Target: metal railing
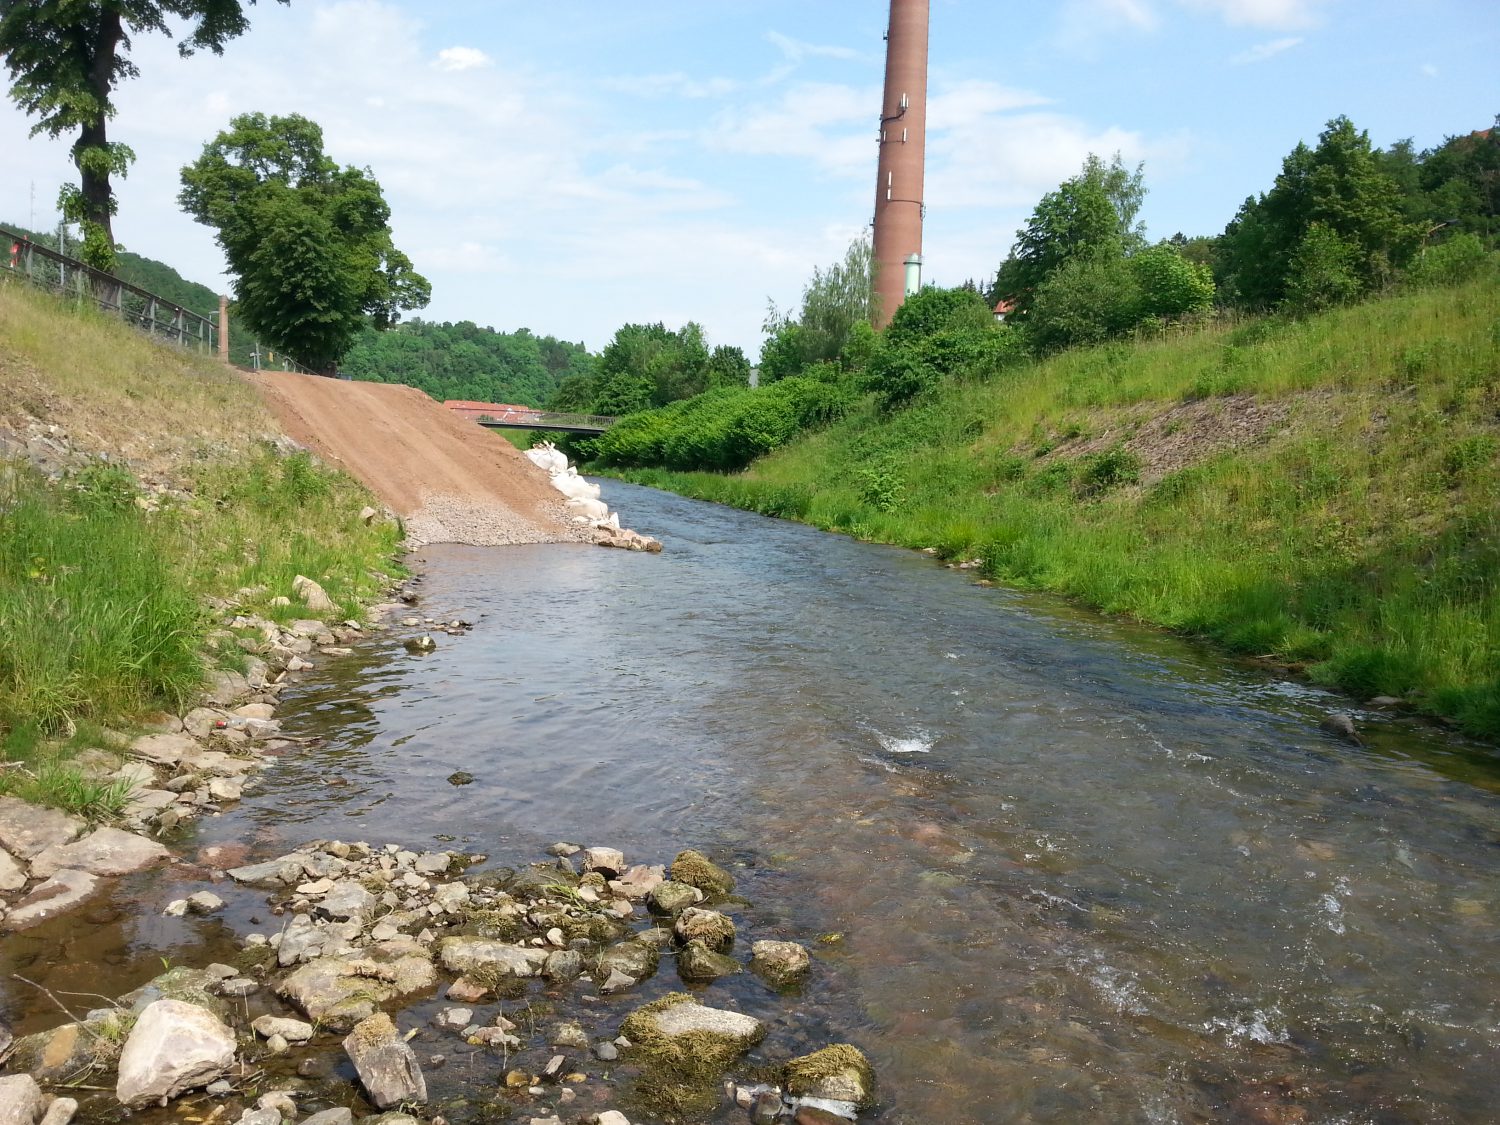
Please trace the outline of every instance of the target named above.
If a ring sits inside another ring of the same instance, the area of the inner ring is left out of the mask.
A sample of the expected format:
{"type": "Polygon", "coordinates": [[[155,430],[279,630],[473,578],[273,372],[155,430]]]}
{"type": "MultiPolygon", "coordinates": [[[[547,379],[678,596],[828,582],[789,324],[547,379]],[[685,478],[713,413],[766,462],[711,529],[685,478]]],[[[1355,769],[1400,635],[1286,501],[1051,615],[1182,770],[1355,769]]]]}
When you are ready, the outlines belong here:
{"type": "Polygon", "coordinates": [[[217,347],[218,326],[215,320],[182,307],[35,242],[25,236],[0,227],[0,252],[0,277],[22,278],[31,284],[77,298],[80,304],[91,303],[158,338],[165,338],[181,346],[212,353],[217,347]]]}

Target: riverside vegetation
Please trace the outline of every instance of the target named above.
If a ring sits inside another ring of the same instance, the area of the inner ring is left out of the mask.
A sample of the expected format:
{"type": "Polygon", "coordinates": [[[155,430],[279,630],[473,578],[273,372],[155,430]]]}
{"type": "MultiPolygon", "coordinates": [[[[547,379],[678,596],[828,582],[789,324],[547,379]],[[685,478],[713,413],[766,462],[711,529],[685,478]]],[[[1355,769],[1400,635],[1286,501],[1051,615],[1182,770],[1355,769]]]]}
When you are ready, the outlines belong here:
{"type": "Polygon", "coordinates": [[[295,575],[313,575],[336,603],[331,615],[350,618],[379,593],[400,538],[395,521],[360,519],[373,499],[359,484],[286,445],[251,387],[215,362],[156,345],[117,323],[16,286],[0,286],[0,451],[6,454],[0,477],[0,713],[0,791],[98,818],[118,811],[126,797],[121,787],[92,779],[70,763],[79,752],[117,740],[116,731],[161,710],[180,712],[216,668],[234,669],[247,658],[215,613],[233,596],[239,609],[280,622],[307,616],[307,607],[289,599],[295,575]]]}
{"type": "MultiPolygon", "coordinates": [[[[1279,316],[1233,320],[1029,360],[998,353],[964,359],[898,410],[889,386],[844,401],[844,418],[768,454],[743,473],[728,475],[639,466],[622,450],[645,423],[628,420],[595,448],[603,463],[627,479],[875,540],[931,550],[948,559],[973,560],[994,580],[1071,595],[1099,609],[1209,638],[1234,652],[1272,658],[1359,697],[1394,696],[1483,738],[1500,738],[1500,424],[1500,289],[1491,263],[1477,278],[1455,286],[1426,287],[1301,319],[1279,316]]],[[[943,353],[954,334],[940,327],[914,345],[943,353]]],[[[656,441],[662,464],[692,439],[674,435],[656,441]]]]}

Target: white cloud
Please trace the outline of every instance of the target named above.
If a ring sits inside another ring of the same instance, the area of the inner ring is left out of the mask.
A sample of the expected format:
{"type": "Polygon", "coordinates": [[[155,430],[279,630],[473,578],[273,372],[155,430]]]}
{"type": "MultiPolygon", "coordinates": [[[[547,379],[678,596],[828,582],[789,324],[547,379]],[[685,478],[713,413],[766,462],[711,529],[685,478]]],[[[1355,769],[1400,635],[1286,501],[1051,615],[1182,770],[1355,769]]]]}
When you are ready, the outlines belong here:
{"type": "Polygon", "coordinates": [[[1068,0],[1061,7],[1058,41],[1065,50],[1091,52],[1110,37],[1126,31],[1149,32],[1158,27],[1159,19],[1154,7],[1148,0],[1068,0]]]}
{"type": "Polygon", "coordinates": [[[881,96],[880,88],[823,83],[800,83],[786,90],[776,103],[728,109],[719,115],[704,139],[708,147],[735,153],[806,158],[833,174],[863,174],[874,169],[875,131],[881,96]]]}
{"type": "Polygon", "coordinates": [[[480,49],[468,47],[453,47],[439,51],[437,58],[437,65],[440,70],[455,72],[485,68],[493,65],[492,60],[480,49]]]}
{"type": "Polygon", "coordinates": [[[858,59],[859,52],[851,48],[833,45],[817,45],[801,41],[775,31],[767,32],[766,40],[778,48],[789,62],[798,63],[809,57],[824,57],[845,60],[858,59]]]}
{"type": "Polygon", "coordinates": [[[1277,30],[1298,29],[1312,27],[1321,22],[1321,10],[1328,0],[1179,0],[1190,8],[1218,13],[1228,24],[1277,30]]]}
{"type": "Polygon", "coordinates": [[[1432,78],[1437,77],[1440,72],[1436,66],[1430,63],[1425,63],[1420,68],[1420,73],[1427,77],[1432,78]]]}
{"type": "Polygon", "coordinates": [[[1286,37],[1257,44],[1231,58],[1231,64],[1244,65],[1263,62],[1298,46],[1304,41],[1302,37],[1286,37]]]}

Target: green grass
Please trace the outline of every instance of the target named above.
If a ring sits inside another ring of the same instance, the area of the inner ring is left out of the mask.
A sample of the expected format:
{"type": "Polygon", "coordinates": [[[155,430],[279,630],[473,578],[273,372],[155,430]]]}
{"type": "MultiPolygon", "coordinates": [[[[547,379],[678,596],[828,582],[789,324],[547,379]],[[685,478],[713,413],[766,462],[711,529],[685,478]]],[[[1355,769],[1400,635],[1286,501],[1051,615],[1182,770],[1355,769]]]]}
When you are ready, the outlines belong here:
{"type": "Polygon", "coordinates": [[[153,498],[117,460],[97,461],[55,482],[22,465],[0,466],[0,791],[101,819],[119,811],[125,797],[122,788],[91,780],[69,762],[80,750],[110,745],[105,728],[124,729],[151,711],[182,712],[200,692],[208,667],[244,658],[238,649],[216,650],[209,635],[221,625],[208,599],[231,599],[239,610],[283,618],[311,616],[291,590],[298,573],[318,580],[338,606],[336,617],[353,617],[381,591],[382,573],[393,574],[400,529],[385,520],[366,526],[357,515],[373,498],[356,482],[301,453],[285,454],[256,438],[276,428],[250,391],[219,368],[141,340],[121,326],[88,315],[78,319],[52,302],[0,286],[0,312],[26,329],[0,345],[0,386],[20,387],[96,434],[129,403],[131,441],[181,488],[177,493],[153,498]],[[91,363],[89,385],[51,374],[51,364],[91,363]],[[289,610],[270,606],[278,595],[294,598],[289,610]]]}
{"type": "Polygon", "coordinates": [[[1500,288],[1492,276],[1466,286],[1390,297],[1302,321],[1258,319],[1164,338],[1073,352],[981,380],[949,384],[902,412],[883,414],[875,404],[732,475],[634,470],[626,478],[878,541],[937,550],[946,557],[982,558],[988,576],[1011,584],[1061,592],[1102,610],[1209,639],[1231,651],[1293,663],[1315,680],[1360,696],[1396,695],[1481,737],[1500,739],[1500,288]]]}

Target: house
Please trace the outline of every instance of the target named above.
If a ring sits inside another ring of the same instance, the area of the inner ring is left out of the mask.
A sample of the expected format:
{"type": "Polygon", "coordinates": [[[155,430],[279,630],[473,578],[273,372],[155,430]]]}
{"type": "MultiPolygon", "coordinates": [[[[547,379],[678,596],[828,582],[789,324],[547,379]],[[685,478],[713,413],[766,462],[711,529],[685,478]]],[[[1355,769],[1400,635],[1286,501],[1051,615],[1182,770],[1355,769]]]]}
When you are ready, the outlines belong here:
{"type": "Polygon", "coordinates": [[[1015,302],[1012,300],[1001,300],[994,306],[994,318],[996,322],[1003,323],[1008,315],[1015,310],[1015,302]]]}

